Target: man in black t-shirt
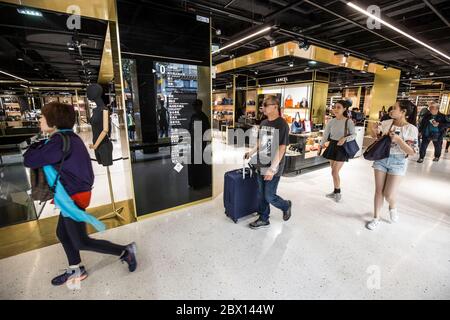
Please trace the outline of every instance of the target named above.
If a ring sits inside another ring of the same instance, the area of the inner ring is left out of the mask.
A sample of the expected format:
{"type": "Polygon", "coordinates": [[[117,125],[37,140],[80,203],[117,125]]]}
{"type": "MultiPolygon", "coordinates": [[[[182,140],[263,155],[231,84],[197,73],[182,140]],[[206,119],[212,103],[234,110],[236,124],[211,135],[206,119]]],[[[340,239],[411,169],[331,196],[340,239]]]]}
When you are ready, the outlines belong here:
{"type": "Polygon", "coordinates": [[[279,115],[281,113],[279,100],[272,96],[265,99],[263,106],[263,112],[268,118],[261,122],[258,134],[258,142],[256,147],[249,152],[245,154],[244,158],[249,159],[253,154],[257,154],[250,161],[257,169],[258,189],[260,204],[258,212],[260,217],[249,225],[251,228],[255,229],[269,226],[270,204],[283,211],[283,221],[289,220],[291,213],[291,201],[283,199],[276,194],[279,181],[284,169],[286,148],[289,142],[289,127],[285,120],[279,115]]]}

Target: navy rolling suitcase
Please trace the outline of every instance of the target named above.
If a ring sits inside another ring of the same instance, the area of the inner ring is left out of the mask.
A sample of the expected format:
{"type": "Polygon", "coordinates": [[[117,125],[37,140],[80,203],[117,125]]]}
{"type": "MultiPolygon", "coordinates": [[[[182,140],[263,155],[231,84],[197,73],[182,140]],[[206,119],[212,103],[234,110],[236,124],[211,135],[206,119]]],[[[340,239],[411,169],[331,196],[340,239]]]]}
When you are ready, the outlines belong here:
{"type": "Polygon", "coordinates": [[[224,200],[225,214],[229,217],[237,224],[238,219],[258,211],[259,202],[258,201],[258,187],[256,175],[250,168],[242,168],[244,169],[235,170],[225,173],[224,180],[224,200]]]}

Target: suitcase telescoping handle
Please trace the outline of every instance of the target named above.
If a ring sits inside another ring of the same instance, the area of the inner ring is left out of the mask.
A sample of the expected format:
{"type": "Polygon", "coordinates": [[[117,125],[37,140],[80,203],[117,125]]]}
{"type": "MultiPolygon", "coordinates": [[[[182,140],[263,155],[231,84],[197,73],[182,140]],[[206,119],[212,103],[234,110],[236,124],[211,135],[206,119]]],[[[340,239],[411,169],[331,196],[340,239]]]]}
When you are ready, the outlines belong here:
{"type": "MultiPolygon", "coordinates": [[[[248,163],[247,164],[245,158],[243,161],[242,173],[242,177],[244,181],[245,179],[246,171],[248,163]]],[[[253,173],[250,167],[248,166],[250,174],[250,176],[251,178],[253,173]]]]}

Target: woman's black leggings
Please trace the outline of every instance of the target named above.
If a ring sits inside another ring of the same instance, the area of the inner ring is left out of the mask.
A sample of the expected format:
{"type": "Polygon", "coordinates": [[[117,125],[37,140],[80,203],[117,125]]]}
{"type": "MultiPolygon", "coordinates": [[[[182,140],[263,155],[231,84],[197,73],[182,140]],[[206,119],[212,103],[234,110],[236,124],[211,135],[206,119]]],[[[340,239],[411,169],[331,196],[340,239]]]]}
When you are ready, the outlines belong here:
{"type": "Polygon", "coordinates": [[[70,218],[64,217],[60,214],[57,227],[56,234],[64,249],[70,265],[77,265],[81,263],[80,250],[84,250],[119,256],[123,253],[126,247],[112,243],[108,241],[90,238],[87,233],[85,222],[76,222],[70,218]]]}

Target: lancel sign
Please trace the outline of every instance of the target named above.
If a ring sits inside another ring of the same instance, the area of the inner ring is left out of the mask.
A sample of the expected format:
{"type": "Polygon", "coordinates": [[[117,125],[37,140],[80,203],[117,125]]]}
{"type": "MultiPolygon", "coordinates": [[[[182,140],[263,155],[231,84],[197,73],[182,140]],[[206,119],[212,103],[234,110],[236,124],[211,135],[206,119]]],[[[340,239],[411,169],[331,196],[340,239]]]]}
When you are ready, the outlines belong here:
{"type": "Polygon", "coordinates": [[[277,83],[284,82],[288,82],[288,77],[279,77],[275,79],[276,84],[277,83]]]}

